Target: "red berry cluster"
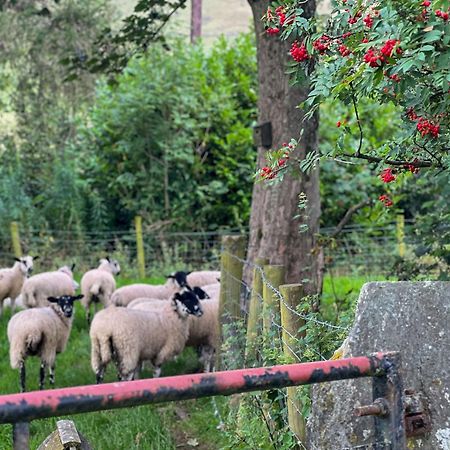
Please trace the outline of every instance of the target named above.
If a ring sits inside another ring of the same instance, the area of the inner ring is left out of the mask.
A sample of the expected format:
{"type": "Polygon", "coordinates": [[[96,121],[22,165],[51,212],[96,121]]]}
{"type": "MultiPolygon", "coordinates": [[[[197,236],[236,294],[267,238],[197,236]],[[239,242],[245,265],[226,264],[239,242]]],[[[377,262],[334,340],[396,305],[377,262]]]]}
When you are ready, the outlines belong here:
{"type": "Polygon", "coordinates": [[[262,168],[260,172],[260,176],[264,179],[274,179],[276,175],[270,167],[266,166],[262,168]]]}
{"type": "Polygon", "coordinates": [[[390,168],[385,168],[380,175],[381,180],[385,183],[389,183],[395,181],[396,179],[392,169],[390,168]]]}
{"type": "Polygon", "coordinates": [[[340,53],[344,58],[352,53],[350,49],[343,44],[339,45],[338,49],[340,53]]]}
{"type": "Polygon", "coordinates": [[[276,8],[275,12],[277,15],[279,19],[280,25],[283,26],[286,20],[286,16],[284,7],[280,6],[276,8]]]}
{"type": "Polygon", "coordinates": [[[270,27],[272,28],[268,28],[266,31],[267,34],[272,35],[278,34],[280,31],[281,30],[277,27],[270,27]]]}
{"type": "Polygon", "coordinates": [[[331,41],[329,37],[325,35],[322,35],[322,36],[315,41],[314,41],[313,45],[314,49],[315,49],[321,54],[325,53],[329,48],[331,43],[331,41]]]}
{"type": "Polygon", "coordinates": [[[390,79],[396,82],[400,82],[401,79],[400,78],[398,74],[393,74],[389,76],[390,79]]]}
{"type": "MultiPolygon", "coordinates": [[[[404,165],[404,169],[411,172],[412,174],[416,174],[418,173],[420,169],[414,163],[409,163],[404,165]]],[[[414,161],[417,162],[417,159],[414,161]]]]}
{"type": "Polygon", "coordinates": [[[406,113],[408,118],[412,121],[414,121],[418,119],[418,115],[416,113],[413,108],[409,108],[406,113]]]}
{"type": "Polygon", "coordinates": [[[373,19],[369,14],[364,17],[363,21],[368,28],[372,28],[373,24],[373,19]]]}
{"type": "Polygon", "coordinates": [[[293,59],[298,62],[301,62],[308,59],[309,57],[306,47],[304,44],[299,45],[299,44],[296,40],[292,45],[290,51],[290,53],[293,59]]]}
{"type": "Polygon", "coordinates": [[[385,208],[386,207],[389,207],[393,205],[393,203],[391,199],[386,195],[381,195],[380,197],[379,195],[379,200],[384,203],[385,208]]]}
{"type": "Polygon", "coordinates": [[[435,13],[436,16],[439,17],[445,21],[448,21],[449,19],[449,14],[448,12],[444,12],[440,10],[436,10],[435,13]]]}
{"type": "Polygon", "coordinates": [[[394,49],[397,45],[396,51],[397,55],[402,53],[400,46],[399,48],[400,40],[391,39],[386,42],[382,48],[378,51],[372,48],[369,49],[364,56],[364,61],[370,65],[370,67],[378,67],[385,63],[389,57],[393,56],[394,49]]]}
{"type": "Polygon", "coordinates": [[[417,125],[417,129],[421,134],[422,138],[429,134],[436,138],[439,134],[440,126],[439,124],[434,124],[430,121],[421,117],[418,122],[417,125]]]}

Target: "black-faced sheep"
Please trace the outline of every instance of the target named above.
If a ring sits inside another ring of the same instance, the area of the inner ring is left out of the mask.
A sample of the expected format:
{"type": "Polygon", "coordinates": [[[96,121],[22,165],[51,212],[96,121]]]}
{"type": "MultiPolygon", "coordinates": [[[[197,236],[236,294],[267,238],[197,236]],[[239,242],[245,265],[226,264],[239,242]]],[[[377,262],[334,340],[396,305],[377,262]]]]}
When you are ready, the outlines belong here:
{"type": "Polygon", "coordinates": [[[120,274],[120,265],[116,260],[107,258],[100,260],[100,264],[97,269],[90,270],[84,274],[81,280],[81,292],[83,296],[82,304],[85,309],[87,322],[90,323],[91,315],[91,304],[94,303],[94,313],[97,313],[97,306],[99,302],[105,307],[109,305],[110,299],[116,287],[114,276],[120,274]]]}
{"type": "Polygon", "coordinates": [[[10,362],[12,369],[20,369],[20,386],[21,392],[25,392],[25,361],[28,356],[38,356],[41,361],[39,385],[40,390],[44,388],[46,367],[49,371],[50,384],[54,386],[54,375],[56,354],[64,351],[70,334],[73,317],[73,302],[83,297],[79,295],[75,297],[65,295],[56,298],[49,296],[47,300],[52,304],[48,307],[37,308],[21,311],[12,317],[8,324],[7,333],[10,346],[10,362]]]}
{"type": "Polygon", "coordinates": [[[121,380],[131,380],[136,376],[142,361],[150,361],[155,368],[154,376],[159,377],[161,370],[161,365],[166,361],[177,356],[184,348],[189,334],[188,315],[200,316],[203,314],[199,300],[195,294],[188,290],[184,290],[180,293],[175,293],[171,301],[159,308],[152,311],[147,311],[111,306],[101,311],[95,315],[90,329],[91,345],[91,364],[98,383],[102,382],[107,365],[114,360],[121,380]]]}

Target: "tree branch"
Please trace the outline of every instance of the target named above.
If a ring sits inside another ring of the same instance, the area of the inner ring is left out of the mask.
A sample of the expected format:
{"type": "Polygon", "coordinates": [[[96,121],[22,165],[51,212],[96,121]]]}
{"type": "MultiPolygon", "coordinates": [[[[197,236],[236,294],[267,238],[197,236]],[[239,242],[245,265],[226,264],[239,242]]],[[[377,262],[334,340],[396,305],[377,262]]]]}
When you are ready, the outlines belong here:
{"type": "Polygon", "coordinates": [[[371,204],[373,200],[369,199],[366,199],[348,209],[344,216],[336,227],[334,231],[331,233],[330,238],[334,238],[335,237],[342,231],[345,226],[350,220],[354,213],[358,211],[360,209],[371,204]]]}

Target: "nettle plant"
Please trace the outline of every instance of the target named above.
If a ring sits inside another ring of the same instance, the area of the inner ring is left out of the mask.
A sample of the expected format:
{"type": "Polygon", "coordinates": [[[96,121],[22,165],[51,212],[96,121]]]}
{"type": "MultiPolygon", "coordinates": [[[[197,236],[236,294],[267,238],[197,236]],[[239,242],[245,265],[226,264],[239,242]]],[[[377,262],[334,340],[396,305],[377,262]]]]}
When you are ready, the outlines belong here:
{"type": "MultiPolygon", "coordinates": [[[[336,126],[340,128],[341,134],[333,150],[325,156],[310,152],[302,162],[292,157],[292,150],[298,146],[296,140],[284,145],[281,149],[268,152],[267,165],[258,171],[258,178],[278,182],[286,172],[294,168],[309,169],[322,157],[339,157],[350,161],[358,159],[375,164],[383,183],[392,183],[400,176],[415,174],[424,168],[440,172],[450,170],[450,113],[450,34],[449,1],[428,1],[406,0],[399,1],[343,0],[332,2],[334,8],[325,24],[318,18],[304,19],[302,5],[305,1],[287,0],[271,4],[264,17],[267,34],[275,38],[293,41],[290,51],[291,60],[288,70],[296,82],[304,82],[309,79],[311,89],[309,96],[302,106],[306,110],[305,120],[311,117],[321,103],[332,98],[353,106],[354,118],[347,119],[336,117],[336,126]],[[366,143],[364,118],[359,114],[358,103],[363,97],[382,104],[395,104],[402,123],[394,138],[375,146],[366,143]],[[359,144],[349,148],[348,142],[355,142],[359,144]]],[[[386,207],[392,206],[392,201],[386,193],[378,198],[386,207]]]]}

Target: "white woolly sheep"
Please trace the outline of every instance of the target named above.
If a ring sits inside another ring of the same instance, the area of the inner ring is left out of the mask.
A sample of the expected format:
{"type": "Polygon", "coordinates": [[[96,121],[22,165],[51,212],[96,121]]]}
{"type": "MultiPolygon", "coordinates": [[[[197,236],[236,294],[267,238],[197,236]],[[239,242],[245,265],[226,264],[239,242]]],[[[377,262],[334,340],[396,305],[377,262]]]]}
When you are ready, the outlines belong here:
{"type": "Polygon", "coordinates": [[[26,256],[19,258],[15,258],[15,263],[12,268],[0,269],[0,317],[2,314],[4,301],[6,298],[10,298],[10,304],[12,313],[14,313],[16,297],[18,297],[27,276],[31,274],[33,269],[33,261],[39,258],[31,256],[26,256]]]}
{"type": "Polygon", "coordinates": [[[176,292],[186,286],[186,277],[183,272],[179,272],[167,276],[167,280],[164,285],[134,284],[121,287],[114,292],[111,297],[111,303],[117,306],[126,306],[133,300],[137,298],[144,298],[142,297],[161,299],[169,299],[176,292]]]}
{"type": "Polygon", "coordinates": [[[73,296],[78,285],[73,279],[73,270],[75,265],[73,264],[71,268],[64,266],[56,271],[50,272],[44,272],[33,276],[26,280],[22,288],[21,294],[24,306],[29,308],[49,306],[48,305],[47,297],[57,297],[65,295],[69,296],[73,296]]]}
{"type": "Polygon", "coordinates": [[[98,383],[102,382],[107,365],[114,359],[120,380],[131,380],[137,375],[140,365],[143,361],[150,361],[155,368],[153,377],[159,377],[161,370],[161,365],[166,361],[177,356],[184,348],[189,333],[187,317],[191,314],[198,316],[202,316],[202,310],[198,299],[195,294],[188,290],[184,290],[180,293],[174,293],[171,303],[166,301],[165,305],[152,311],[147,311],[111,306],[101,311],[95,315],[90,329],[91,345],[91,364],[98,383]]]}
{"type": "Polygon", "coordinates": [[[197,286],[202,287],[210,284],[217,283],[220,279],[220,271],[194,271],[187,273],[187,282],[189,286],[197,286]]]}
{"type": "Polygon", "coordinates": [[[10,362],[12,369],[20,369],[20,386],[21,392],[25,392],[25,361],[28,356],[39,356],[41,361],[40,371],[39,388],[43,390],[45,379],[45,369],[49,369],[50,384],[54,386],[54,375],[56,354],[64,351],[70,334],[73,317],[73,302],[81,298],[81,294],[75,297],[66,295],[55,298],[49,296],[47,300],[52,304],[48,307],[38,308],[21,311],[12,317],[8,324],[7,333],[10,346],[10,362]]]}
{"type": "Polygon", "coordinates": [[[99,302],[105,307],[109,305],[111,296],[116,288],[116,284],[114,276],[120,274],[120,265],[116,260],[107,258],[105,259],[101,259],[100,264],[97,269],[90,270],[84,274],[81,280],[81,292],[83,296],[82,304],[86,312],[86,319],[89,325],[90,324],[91,314],[91,304],[94,303],[94,315],[97,311],[97,306],[99,302]]]}
{"type": "MultiPolygon", "coordinates": [[[[195,317],[189,316],[188,320],[189,328],[189,336],[185,347],[194,347],[198,352],[205,372],[210,372],[213,366],[213,361],[219,340],[219,297],[218,293],[214,298],[200,302],[204,314],[200,317],[195,317]]],[[[163,300],[146,298],[141,298],[135,300],[128,305],[128,308],[146,311],[152,311],[159,310],[167,305],[167,301],[163,300]]],[[[194,293],[200,288],[193,288],[194,293]]],[[[204,296],[202,298],[210,298],[204,296]]]]}

